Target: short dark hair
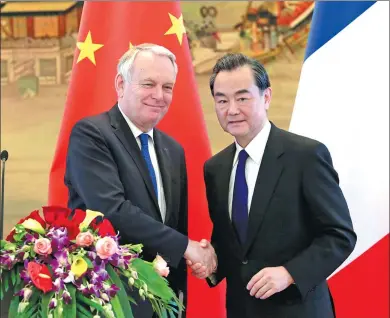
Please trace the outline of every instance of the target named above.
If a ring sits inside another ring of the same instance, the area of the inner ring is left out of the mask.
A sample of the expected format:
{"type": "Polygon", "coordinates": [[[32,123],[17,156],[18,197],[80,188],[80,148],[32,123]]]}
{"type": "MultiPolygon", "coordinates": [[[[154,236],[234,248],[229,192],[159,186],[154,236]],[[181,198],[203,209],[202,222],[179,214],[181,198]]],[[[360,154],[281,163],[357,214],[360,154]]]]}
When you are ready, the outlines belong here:
{"type": "Polygon", "coordinates": [[[247,65],[251,67],[257,87],[259,88],[260,92],[271,86],[270,83],[269,77],[263,65],[258,61],[243,54],[239,53],[228,53],[219,59],[213,69],[213,73],[210,78],[210,89],[213,96],[214,94],[214,85],[216,77],[220,71],[232,71],[236,69],[247,65]]]}

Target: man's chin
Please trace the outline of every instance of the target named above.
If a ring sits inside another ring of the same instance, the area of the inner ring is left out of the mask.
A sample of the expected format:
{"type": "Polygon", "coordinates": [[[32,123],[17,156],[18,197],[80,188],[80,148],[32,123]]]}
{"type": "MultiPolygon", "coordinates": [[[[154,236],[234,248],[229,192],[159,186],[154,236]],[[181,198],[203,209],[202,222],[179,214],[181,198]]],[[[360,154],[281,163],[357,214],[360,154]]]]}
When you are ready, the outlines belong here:
{"type": "Polygon", "coordinates": [[[248,130],[243,128],[232,128],[234,129],[229,129],[229,131],[228,131],[232,136],[236,138],[240,138],[244,137],[248,134],[248,130]]]}

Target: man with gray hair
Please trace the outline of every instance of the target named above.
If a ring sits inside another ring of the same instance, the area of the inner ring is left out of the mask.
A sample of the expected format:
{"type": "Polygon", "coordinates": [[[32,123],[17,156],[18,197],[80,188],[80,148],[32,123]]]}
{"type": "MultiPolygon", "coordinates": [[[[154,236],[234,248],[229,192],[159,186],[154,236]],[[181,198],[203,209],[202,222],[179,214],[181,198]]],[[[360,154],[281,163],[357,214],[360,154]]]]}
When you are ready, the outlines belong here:
{"type": "MultiPolygon", "coordinates": [[[[175,140],[155,127],[167,112],[172,100],[174,86],[178,70],[174,54],[164,47],[152,44],[143,44],[132,48],[122,56],[118,64],[118,72],[115,78],[115,87],[117,94],[117,102],[109,111],[83,119],[75,125],[70,136],[65,177],[65,182],[69,190],[69,208],[89,209],[101,211],[119,233],[122,243],[142,243],[144,247],[143,259],[152,261],[157,254],[163,257],[171,268],[168,278],[170,285],[179,296],[184,294],[184,304],[186,297],[186,265],[183,258],[202,264],[207,268],[215,268],[215,253],[212,247],[204,248],[197,242],[187,239],[187,175],[184,149],[175,140]]],[[[148,301],[143,301],[134,293],[138,305],[133,307],[134,317],[153,317],[152,307],[148,301]]]]}

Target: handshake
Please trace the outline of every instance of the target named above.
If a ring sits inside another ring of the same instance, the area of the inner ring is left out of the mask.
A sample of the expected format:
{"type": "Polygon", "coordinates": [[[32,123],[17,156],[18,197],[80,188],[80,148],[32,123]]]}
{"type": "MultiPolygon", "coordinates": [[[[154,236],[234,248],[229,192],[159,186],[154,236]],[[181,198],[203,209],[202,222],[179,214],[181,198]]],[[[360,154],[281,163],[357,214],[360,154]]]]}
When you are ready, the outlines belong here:
{"type": "Polygon", "coordinates": [[[210,242],[204,239],[199,242],[191,240],[190,239],[187,248],[184,254],[184,257],[188,266],[192,269],[192,274],[198,278],[203,279],[211,275],[216,270],[217,266],[217,257],[214,249],[210,242]]]}

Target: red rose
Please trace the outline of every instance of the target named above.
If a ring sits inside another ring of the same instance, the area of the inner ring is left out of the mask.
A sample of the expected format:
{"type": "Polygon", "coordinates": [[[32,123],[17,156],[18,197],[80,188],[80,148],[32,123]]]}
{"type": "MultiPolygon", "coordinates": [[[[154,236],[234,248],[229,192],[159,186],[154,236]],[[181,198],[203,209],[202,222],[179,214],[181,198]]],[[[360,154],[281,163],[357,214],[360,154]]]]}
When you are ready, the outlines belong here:
{"type": "Polygon", "coordinates": [[[116,233],[114,228],[111,223],[108,219],[103,219],[103,221],[101,223],[97,224],[96,219],[92,221],[90,225],[92,229],[97,230],[98,230],[98,234],[102,237],[109,236],[116,236],[116,233]]]}
{"type": "Polygon", "coordinates": [[[45,293],[52,290],[52,286],[53,286],[51,274],[47,266],[42,264],[40,264],[33,262],[29,262],[27,266],[27,272],[33,283],[37,288],[41,290],[45,293]]]}
{"type": "Polygon", "coordinates": [[[68,237],[70,240],[74,240],[79,233],[80,232],[79,227],[79,225],[75,223],[71,220],[64,218],[60,218],[56,220],[50,225],[53,227],[60,228],[58,227],[63,227],[67,229],[68,237]]]}
{"type": "Polygon", "coordinates": [[[72,210],[64,207],[54,206],[45,206],[47,207],[42,207],[45,220],[50,225],[57,220],[67,219],[71,213],[72,210]]]}

